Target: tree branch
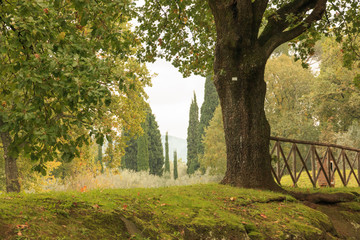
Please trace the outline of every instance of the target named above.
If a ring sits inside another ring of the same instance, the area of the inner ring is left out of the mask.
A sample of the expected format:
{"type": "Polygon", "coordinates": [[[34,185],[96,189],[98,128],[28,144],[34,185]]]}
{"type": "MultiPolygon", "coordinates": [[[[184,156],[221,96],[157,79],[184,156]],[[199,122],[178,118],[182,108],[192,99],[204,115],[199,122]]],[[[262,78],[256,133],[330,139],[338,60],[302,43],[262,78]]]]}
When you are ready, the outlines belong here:
{"type": "MultiPolygon", "coordinates": [[[[282,32],[293,24],[301,23],[301,15],[306,13],[308,10],[313,9],[322,4],[323,0],[295,0],[280,8],[277,12],[268,18],[268,23],[266,26],[259,39],[260,44],[263,45],[271,38],[276,35],[282,32]],[[299,18],[298,20],[293,22],[287,21],[287,16],[292,15],[299,18]]],[[[324,4],[326,6],[326,0],[324,4]]]]}
{"type": "MultiPolygon", "coordinates": [[[[262,34],[259,39],[261,43],[265,40],[267,41],[262,44],[264,46],[268,56],[272,53],[275,48],[282,44],[295,38],[300,35],[304,32],[309,28],[310,28],[312,23],[321,19],[326,9],[327,0],[317,0],[315,6],[313,1],[309,1],[303,0],[298,2],[307,2],[307,4],[299,6],[297,11],[301,10],[302,12],[297,13],[297,15],[305,13],[311,7],[313,10],[304,20],[296,22],[299,24],[297,26],[287,31],[283,31],[292,24],[284,19],[284,15],[279,21],[273,21],[267,25],[268,30],[264,31],[264,35],[262,34]],[[274,22],[278,22],[279,26],[273,26],[274,22]],[[269,28],[272,27],[272,29],[269,28]]],[[[290,14],[288,11],[284,11],[282,7],[278,12],[290,14]]]]}
{"type": "Polygon", "coordinates": [[[259,31],[263,18],[263,16],[268,5],[269,0],[258,0],[252,3],[253,15],[253,20],[254,28],[257,29],[255,38],[259,37],[258,36],[259,31]]]}

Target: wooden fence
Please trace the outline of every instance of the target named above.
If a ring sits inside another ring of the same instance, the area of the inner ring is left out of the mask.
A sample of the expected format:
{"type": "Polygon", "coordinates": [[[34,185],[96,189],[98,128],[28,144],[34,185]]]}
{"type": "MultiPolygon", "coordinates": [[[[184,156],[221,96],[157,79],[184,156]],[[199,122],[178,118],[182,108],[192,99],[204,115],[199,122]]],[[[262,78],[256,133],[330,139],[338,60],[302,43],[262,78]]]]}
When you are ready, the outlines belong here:
{"type": "Polygon", "coordinates": [[[306,173],[313,187],[320,186],[334,186],[334,177],[336,173],[339,175],[342,185],[347,186],[350,180],[351,175],[360,187],[360,149],[353,148],[337,145],[306,141],[288,139],[276,137],[271,137],[271,145],[273,145],[271,149],[272,163],[272,172],[277,182],[281,185],[281,180],[284,175],[289,174],[294,186],[297,186],[301,175],[306,173]],[[286,156],[285,152],[289,152],[286,156]]]}

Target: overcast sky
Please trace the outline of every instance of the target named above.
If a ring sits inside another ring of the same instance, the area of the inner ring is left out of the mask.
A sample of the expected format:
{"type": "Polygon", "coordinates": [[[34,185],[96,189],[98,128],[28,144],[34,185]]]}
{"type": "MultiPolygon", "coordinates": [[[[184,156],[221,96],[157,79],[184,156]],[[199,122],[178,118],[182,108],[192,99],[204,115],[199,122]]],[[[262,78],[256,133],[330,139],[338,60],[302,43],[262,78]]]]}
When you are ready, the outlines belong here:
{"type": "Polygon", "coordinates": [[[152,79],[152,87],[145,88],[149,97],[148,101],[157,120],[161,134],[164,135],[168,131],[169,135],[186,139],[189,116],[189,112],[191,101],[193,97],[193,92],[195,91],[199,108],[200,108],[204,97],[204,91],[205,77],[193,76],[187,78],[183,78],[182,74],[178,72],[178,70],[169,63],[164,60],[159,60],[152,64],[146,64],[151,73],[157,73],[158,75],[152,79]]]}

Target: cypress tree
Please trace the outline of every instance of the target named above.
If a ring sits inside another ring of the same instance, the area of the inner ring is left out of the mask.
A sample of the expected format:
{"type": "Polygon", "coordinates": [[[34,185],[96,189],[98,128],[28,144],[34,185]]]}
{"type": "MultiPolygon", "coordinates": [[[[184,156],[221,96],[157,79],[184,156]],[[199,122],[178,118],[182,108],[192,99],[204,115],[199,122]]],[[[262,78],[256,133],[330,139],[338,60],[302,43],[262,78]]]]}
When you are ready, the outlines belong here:
{"type": "Polygon", "coordinates": [[[209,123],[211,119],[212,119],[216,108],[219,104],[219,100],[217,92],[211,76],[207,76],[205,83],[204,96],[204,101],[201,107],[201,114],[199,126],[199,134],[200,138],[199,147],[199,154],[203,154],[204,152],[204,147],[202,141],[204,134],[205,128],[209,126],[209,123]]]}
{"type": "Polygon", "coordinates": [[[144,134],[138,138],[137,143],[137,171],[147,171],[149,168],[149,158],[148,143],[147,134],[145,130],[144,133],[144,134]]]}
{"type": "Polygon", "coordinates": [[[166,132],[165,141],[165,172],[170,172],[170,168],[169,155],[169,151],[168,136],[168,132],[166,132]]]}
{"type": "Polygon", "coordinates": [[[175,181],[178,177],[177,161],[177,153],[178,152],[174,151],[174,157],[173,162],[174,160],[173,164],[174,162],[174,169],[173,171],[175,181]]]}
{"type": "Polygon", "coordinates": [[[163,172],[164,159],[163,152],[163,148],[161,140],[161,136],[158,125],[155,118],[154,114],[150,111],[152,110],[150,108],[149,111],[147,115],[147,126],[148,146],[149,162],[150,174],[161,176],[163,172]]]}
{"type": "Polygon", "coordinates": [[[198,159],[198,153],[200,137],[199,134],[199,109],[197,104],[195,92],[194,93],[194,98],[190,106],[189,119],[189,125],[187,131],[187,172],[188,174],[192,174],[200,167],[198,159]]]}
{"type": "MultiPolygon", "coordinates": [[[[125,149],[125,154],[122,159],[122,168],[125,168],[130,170],[137,171],[137,149],[137,139],[133,138],[132,138],[127,142],[127,146],[125,149]]],[[[127,135],[127,133],[124,134],[127,135]]]]}

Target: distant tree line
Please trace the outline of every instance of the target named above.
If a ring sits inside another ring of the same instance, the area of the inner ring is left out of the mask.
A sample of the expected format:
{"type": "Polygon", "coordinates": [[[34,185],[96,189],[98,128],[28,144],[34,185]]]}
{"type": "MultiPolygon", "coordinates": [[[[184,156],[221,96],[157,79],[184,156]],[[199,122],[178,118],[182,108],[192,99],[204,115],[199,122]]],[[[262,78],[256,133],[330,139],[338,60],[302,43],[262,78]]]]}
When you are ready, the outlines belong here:
{"type": "Polygon", "coordinates": [[[161,136],[158,125],[155,119],[155,116],[152,112],[148,107],[146,119],[142,124],[143,133],[139,136],[132,138],[127,142],[127,146],[125,149],[125,154],[122,160],[122,167],[130,170],[137,171],[149,171],[150,174],[159,176],[163,176],[164,166],[164,161],[163,148],[161,140],[161,136]]]}

